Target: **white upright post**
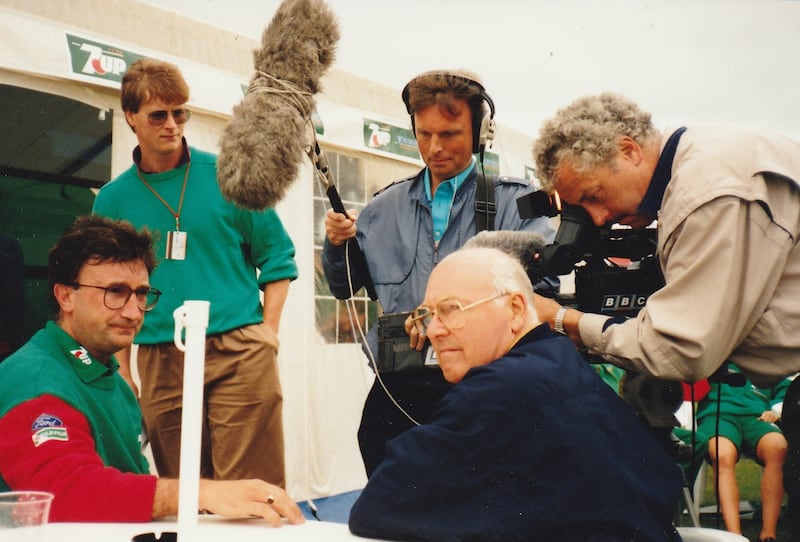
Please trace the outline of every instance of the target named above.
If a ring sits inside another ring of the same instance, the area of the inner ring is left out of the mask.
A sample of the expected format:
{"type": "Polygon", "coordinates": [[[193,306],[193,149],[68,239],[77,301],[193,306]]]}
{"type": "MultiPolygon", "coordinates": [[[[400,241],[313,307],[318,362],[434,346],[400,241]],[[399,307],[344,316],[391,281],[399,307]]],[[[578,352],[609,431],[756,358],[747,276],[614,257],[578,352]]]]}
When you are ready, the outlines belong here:
{"type": "Polygon", "coordinates": [[[183,396],[179,483],[178,532],[179,540],[186,542],[194,539],[193,534],[198,524],[198,513],[203,400],[206,330],[208,326],[210,306],[210,301],[186,301],[174,311],[175,327],[174,343],[184,354],[183,396]],[[182,338],[182,330],[185,330],[185,344],[182,338]]]}

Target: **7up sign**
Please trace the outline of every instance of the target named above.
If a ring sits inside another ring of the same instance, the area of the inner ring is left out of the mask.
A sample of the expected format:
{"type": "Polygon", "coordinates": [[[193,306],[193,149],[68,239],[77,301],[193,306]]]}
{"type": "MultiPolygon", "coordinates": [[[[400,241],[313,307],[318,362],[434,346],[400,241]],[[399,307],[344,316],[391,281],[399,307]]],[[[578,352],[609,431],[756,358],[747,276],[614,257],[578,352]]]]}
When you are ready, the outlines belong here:
{"type": "Polygon", "coordinates": [[[129,65],[142,56],[121,49],[113,46],[96,42],[66,33],[73,73],[101,78],[113,82],[120,83],[123,75],[129,65]]]}

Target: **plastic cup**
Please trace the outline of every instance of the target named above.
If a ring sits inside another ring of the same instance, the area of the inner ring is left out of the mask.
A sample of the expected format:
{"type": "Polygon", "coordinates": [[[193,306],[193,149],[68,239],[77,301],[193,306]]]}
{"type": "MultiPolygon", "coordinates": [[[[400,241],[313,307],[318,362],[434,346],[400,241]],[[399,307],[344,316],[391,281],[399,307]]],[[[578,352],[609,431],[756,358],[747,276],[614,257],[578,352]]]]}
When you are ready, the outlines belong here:
{"type": "Polygon", "coordinates": [[[5,540],[10,536],[9,540],[30,541],[43,540],[44,529],[48,522],[51,503],[54,497],[52,493],[36,491],[13,491],[11,492],[0,492],[0,529],[3,533],[0,538],[5,540]]]}

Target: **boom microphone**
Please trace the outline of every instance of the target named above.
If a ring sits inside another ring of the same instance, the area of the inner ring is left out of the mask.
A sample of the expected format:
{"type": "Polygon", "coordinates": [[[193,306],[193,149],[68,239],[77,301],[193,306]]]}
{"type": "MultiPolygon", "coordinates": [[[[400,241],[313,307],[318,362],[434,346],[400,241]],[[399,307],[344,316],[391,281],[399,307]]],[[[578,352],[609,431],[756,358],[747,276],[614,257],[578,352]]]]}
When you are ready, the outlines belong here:
{"type": "MultiPolygon", "coordinates": [[[[332,207],[335,212],[343,214],[351,219],[344,207],[343,203],[337,190],[335,185],[335,181],[326,156],[322,150],[314,137],[314,144],[308,148],[308,155],[315,167],[317,177],[326,187],[326,192],[332,207]]],[[[347,249],[351,255],[350,258],[354,261],[356,265],[366,270],[366,274],[364,278],[364,287],[369,297],[374,301],[378,299],[377,292],[370,274],[366,258],[355,239],[347,239],[347,249]]]]}
{"type": "Polygon", "coordinates": [[[316,144],[307,137],[311,114],[317,106],[313,96],[321,89],[320,80],[334,59],[340,29],[334,15],[323,0],[283,0],[262,36],[262,48],[254,52],[255,73],[245,97],[234,107],[232,118],[221,135],[217,169],[217,177],[222,196],[245,209],[260,210],[273,206],[284,197],[289,185],[296,179],[299,166],[308,148],[316,144]]]}
{"type": "Polygon", "coordinates": [[[519,260],[529,276],[533,276],[537,262],[537,256],[547,244],[546,239],[539,232],[500,230],[495,231],[483,230],[465,243],[464,248],[477,247],[494,248],[505,252],[519,260]]]}

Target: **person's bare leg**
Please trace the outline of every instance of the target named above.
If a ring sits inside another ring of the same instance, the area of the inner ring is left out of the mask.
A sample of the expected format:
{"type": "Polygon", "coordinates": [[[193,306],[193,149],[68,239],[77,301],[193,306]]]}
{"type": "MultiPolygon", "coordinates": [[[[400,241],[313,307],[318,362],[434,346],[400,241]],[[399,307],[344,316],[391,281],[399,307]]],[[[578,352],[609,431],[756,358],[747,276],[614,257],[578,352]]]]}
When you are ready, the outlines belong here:
{"type": "Polygon", "coordinates": [[[719,504],[726,530],[734,533],[741,534],[739,502],[740,498],[738,486],[735,475],[735,469],[738,458],[738,452],[734,444],[725,437],[712,437],[709,441],[708,454],[711,459],[714,472],[717,479],[719,490],[719,504]]]}
{"type": "Polygon", "coordinates": [[[756,448],[756,455],[763,466],[761,477],[762,525],[759,539],[763,540],[770,537],[776,538],[778,520],[784,495],[783,476],[783,467],[786,455],[787,444],[783,434],[775,432],[764,435],[759,441],[756,448]]]}

